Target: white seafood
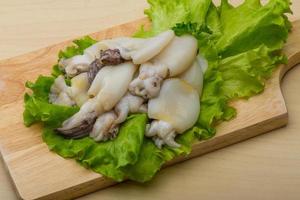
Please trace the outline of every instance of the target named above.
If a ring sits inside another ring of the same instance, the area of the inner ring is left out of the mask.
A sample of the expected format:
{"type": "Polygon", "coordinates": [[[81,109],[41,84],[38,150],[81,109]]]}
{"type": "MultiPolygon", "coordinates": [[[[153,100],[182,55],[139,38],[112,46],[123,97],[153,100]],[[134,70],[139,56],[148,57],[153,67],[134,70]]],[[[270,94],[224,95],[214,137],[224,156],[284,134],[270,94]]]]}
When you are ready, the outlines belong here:
{"type": "Polygon", "coordinates": [[[85,71],[85,73],[82,73],[72,78],[71,81],[70,94],[69,94],[76,103],[77,105],[81,107],[88,99],[88,97],[87,92],[90,86],[90,84],[88,79],[88,75],[85,71]]]}
{"type": "Polygon", "coordinates": [[[73,57],[66,59],[62,59],[59,64],[60,64],[61,67],[64,68],[65,72],[68,77],[73,77],[80,73],[88,71],[91,63],[94,61],[94,58],[86,54],[82,54],[84,55],[77,55],[73,57]]]}
{"type": "Polygon", "coordinates": [[[197,56],[197,60],[202,70],[203,74],[205,73],[208,67],[208,62],[200,52],[197,56]]]}
{"type": "Polygon", "coordinates": [[[154,63],[159,63],[160,65],[164,65],[169,69],[171,77],[176,76],[180,74],[186,70],[194,62],[197,52],[197,39],[190,35],[184,35],[180,37],[175,36],[171,43],[160,53],[151,61],[154,63]]]}
{"type": "Polygon", "coordinates": [[[203,82],[203,72],[201,67],[198,61],[196,59],[193,64],[183,73],[178,76],[181,79],[185,81],[190,84],[193,88],[197,90],[197,91],[200,96],[202,92],[203,82]]]}
{"type": "Polygon", "coordinates": [[[62,92],[58,94],[59,95],[54,98],[55,99],[50,99],[50,102],[57,105],[67,106],[71,106],[75,105],[75,103],[70,97],[67,93],[63,92],[62,92]]]}
{"type": "Polygon", "coordinates": [[[120,38],[109,39],[101,41],[99,45],[103,46],[105,51],[105,49],[119,49],[120,52],[123,59],[124,58],[126,60],[131,60],[131,53],[139,48],[145,41],[145,39],[138,38],[124,37],[118,37],[120,38]]]}
{"type": "Polygon", "coordinates": [[[90,138],[91,137],[96,141],[106,141],[106,140],[114,138],[117,134],[118,132],[118,128],[114,123],[117,117],[115,113],[112,110],[111,112],[107,112],[98,117],[96,121],[90,134],[90,138]]]}
{"type": "Polygon", "coordinates": [[[75,101],[73,100],[69,94],[70,93],[69,88],[66,84],[64,77],[61,75],[55,79],[55,80],[52,86],[51,87],[49,97],[49,102],[59,105],[70,106],[75,105],[75,101]]]}
{"type": "Polygon", "coordinates": [[[117,136],[119,125],[120,124],[125,121],[129,113],[146,113],[147,111],[147,107],[144,103],[144,99],[140,97],[131,95],[130,93],[127,93],[118,103],[112,111],[104,113],[98,117],[91,133],[90,132],[90,137],[94,138],[94,140],[99,141],[105,141],[113,138],[117,136]]]}
{"type": "Polygon", "coordinates": [[[140,68],[138,77],[133,80],[130,84],[129,86],[129,90],[132,94],[143,97],[144,99],[148,99],[156,97],[158,95],[162,81],[168,76],[169,72],[168,68],[167,68],[163,65],[158,64],[154,65],[153,63],[148,62],[141,65],[140,68]]]}
{"type": "Polygon", "coordinates": [[[63,77],[59,77],[51,89],[50,101],[67,105],[81,105],[79,112],[63,122],[63,127],[56,129],[66,137],[79,138],[88,135],[96,141],[105,141],[116,137],[121,123],[123,123],[131,113],[147,113],[152,122],[147,125],[145,135],[152,138],[156,145],[160,148],[164,145],[172,147],[179,147],[175,140],[176,135],[184,132],[193,126],[198,118],[200,110],[199,96],[201,95],[203,83],[203,75],[209,64],[201,54],[197,56],[197,39],[190,35],[176,36],[172,30],[168,30],[154,37],[145,39],[125,37],[104,40],[97,43],[84,50],[83,54],[67,59],[61,60],[60,64],[67,76],[72,78],[70,87],[65,84],[63,77]],[[135,73],[139,65],[139,72],[135,73]]]}
{"type": "Polygon", "coordinates": [[[160,53],[171,41],[174,37],[175,35],[173,31],[171,30],[167,30],[169,31],[166,31],[157,35],[157,36],[147,39],[145,41],[138,49],[134,50],[131,52],[131,56],[133,63],[137,64],[141,64],[146,62],[150,60],[152,58],[160,53]]]}
{"type": "Polygon", "coordinates": [[[180,147],[180,145],[179,144],[175,142],[175,139],[176,133],[172,125],[164,121],[158,120],[154,120],[151,124],[151,125],[147,124],[147,129],[145,135],[148,137],[152,137],[156,146],[160,148],[165,144],[171,147],[175,147],[173,148],[180,147]]]}
{"type": "Polygon", "coordinates": [[[107,111],[113,108],[119,101],[124,95],[127,92],[128,86],[132,79],[137,67],[129,61],[125,63],[114,66],[107,66],[102,68],[98,73],[93,81],[91,86],[88,91],[88,95],[91,97],[96,97],[98,100],[100,105],[107,111]]]}
{"type": "Polygon", "coordinates": [[[101,50],[106,50],[108,48],[107,45],[106,45],[102,42],[98,42],[89,47],[84,50],[84,55],[86,55],[90,57],[94,60],[95,59],[100,58],[100,54],[101,50]]]}
{"type": "Polygon", "coordinates": [[[165,121],[171,124],[175,129],[177,133],[182,133],[186,130],[194,125],[198,117],[200,109],[199,96],[197,91],[190,85],[184,81],[176,78],[172,78],[164,81],[160,93],[158,97],[150,100],[148,103],[148,114],[150,118],[165,121]]]}
{"type": "MultiPolygon", "coordinates": [[[[168,127],[169,132],[175,131],[178,135],[182,133],[194,125],[198,117],[200,110],[200,105],[198,92],[190,85],[184,81],[177,78],[172,78],[164,81],[160,92],[158,98],[150,99],[148,103],[148,114],[149,118],[164,122],[161,129],[165,129],[165,123],[168,123],[174,129],[172,130],[168,127]]],[[[160,129],[157,124],[153,124],[155,120],[150,126],[149,130],[153,129],[152,126],[155,126],[156,134],[153,130],[150,135],[157,137],[167,144],[171,141],[165,141],[165,137],[161,137],[162,135],[160,129]]],[[[168,139],[172,139],[171,135],[168,139]]]]}
{"type": "Polygon", "coordinates": [[[51,93],[58,93],[63,92],[61,91],[67,92],[68,88],[68,87],[63,76],[64,75],[61,75],[57,77],[54,82],[52,86],[51,87],[51,93]]]}
{"type": "MultiPolygon", "coordinates": [[[[93,121],[93,119],[95,119],[99,113],[103,113],[104,112],[102,108],[100,107],[99,106],[97,110],[97,100],[98,99],[94,98],[86,101],[82,106],[78,112],[71,117],[65,121],[63,123],[62,128],[57,129],[62,133],[68,132],[69,130],[73,130],[73,129],[77,130],[77,127],[81,127],[86,121],[93,121]]],[[[75,131],[69,131],[73,133],[75,131]]]]}
{"type": "Polygon", "coordinates": [[[49,97],[49,101],[54,104],[69,106],[76,105],[80,106],[85,102],[86,102],[88,98],[87,91],[90,85],[88,81],[87,73],[82,73],[78,75],[71,79],[71,86],[67,86],[65,82],[64,77],[61,75],[56,78],[54,84],[52,85],[49,97]]]}
{"type": "MultiPolygon", "coordinates": [[[[133,77],[136,67],[133,63],[128,62],[115,66],[108,66],[103,68],[99,71],[88,92],[89,95],[93,97],[84,103],[80,109],[81,110],[64,122],[62,128],[57,130],[64,134],[65,132],[69,133],[69,130],[75,129],[80,126],[87,121],[93,121],[88,119],[94,118],[105,112],[109,111],[117,104],[127,91],[129,84],[133,77]]],[[[77,134],[73,131],[72,133],[77,134]]]]}
{"type": "Polygon", "coordinates": [[[133,64],[140,64],[144,63],[148,61],[152,58],[157,55],[171,42],[175,35],[173,31],[172,30],[168,30],[168,31],[163,32],[154,37],[146,39],[134,38],[125,37],[116,39],[102,41],[106,45],[110,48],[115,48],[119,49],[121,54],[124,59],[128,60],[132,59],[133,64]]]}
{"type": "Polygon", "coordinates": [[[175,36],[168,46],[161,51],[157,56],[152,59],[147,63],[142,65],[138,77],[134,79],[130,85],[129,89],[131,93],[138,96],[142,96],[144,98],[149,99],[153,98],[157,96],[159,92],[161,83],[165,78],[179,75],[185,71],[191,66],[194,61],[196,57],[197,49],[197,40],[193,36],[189,35],[185,35],[180,37],[175,36]]]}
{"type": "Polygon", "coordinates": [[[144,99],[140,97],[132,95],[133,94],[127,93],[119,102],[115,107],[114,109],[117,115],[117,118],[114,123],[117,124],[119,124],[125,121],[129,113],[146,113],[147,111],[147,107],[144,103],[144,99]]]}

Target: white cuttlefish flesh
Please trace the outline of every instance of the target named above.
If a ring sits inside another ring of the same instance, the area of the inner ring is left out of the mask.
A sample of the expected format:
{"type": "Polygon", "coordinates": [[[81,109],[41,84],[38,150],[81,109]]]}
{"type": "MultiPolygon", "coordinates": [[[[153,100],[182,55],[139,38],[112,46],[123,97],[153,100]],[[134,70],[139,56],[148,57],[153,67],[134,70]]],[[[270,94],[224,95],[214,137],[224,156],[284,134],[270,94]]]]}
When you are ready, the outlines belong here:
{"type": "Polygon", "coordinates": [[[62,59],[59,63],[59,64],[64,70],[67,76],[72,78],[73,77],[83,72],[87,72],[89,70],[90,66],[90,65],[94,60],[91,56],[84,54],[82,55],[77,55],[73,57],[66,59],[62,59]]]}
{"type": "Polygon", "coordinates": [[[134,79],[131,83],[129,87],[129,91],[133,94],[139,96],[149,99],[153,98],[157,96],[160,90],[160,86],[162,82],[165,78],[177,76],[187,70],[191,65],[195,59],[197,51],[197,40],[193,36],[189,35],[184,35],[180,37],[175,36],[171,42],[156,56],[147,63],[142,65],[138,77],[134,79]]]}
{"type": "Polygon", "coordinates": [[[130,93],[127,93],[118,103],[112,111],[104,113],[98,117],[92,130],[90,134],[90,138],[91,137],[96,141],[105,141],[109,139],[113,139],[117,135],[119,128],[119,124],[120,124],[125,121],[129,113],[146,113],[147,111],[147,107],[144,103],[144,99],[140,97],[131,95],[130,93]]]}
{"type": "Polygon", "coordinates": [[[85,102],[77,113],[70,118],[63,122],[63,126],[57,130],[61,133],[70,136],[74,135],[76,136],[78,135],[83,136],[89,133],[87,130],[91,130],[94,122],[96,118],[103,113],[111,110],[120,100],[125,94],[127,92],[128,86],[133,77],[136,67],[135,65],[129,62],[127,62],[114,66],[107,66],[103,68],[99,71],[90,88],[88,91],[88,93],[91,98],[85,102]]]}
{"type": "Polygon", "coordinates": [[[65,82],[64,77],[61,75],[56,78],[54,83],[51,87],[49,98],[49,101],[54,104],[69,106],[77,105],[80,106],[88,99],[87,91],[90,85],[88,81],[87,73],[81,73],[71,79],[71,86],[67,86],[65,82]]]}
{"type": "Polygon", "coordinates": [[[193,126],[198,118],[200,110],[199,93],[191,85],[184,81],[177,78],[172,78],[170,79],[166,79],[163,84],[161,90],[159,94],[156,98],[149,100],[148,105],[148,115],[150,119],[155,119],[148,128],[148,131],[146,132],[146,136],[153,137],[156,143],[160,148],[164,143],[172,147],[178,147],[179,145],[174,140],[175,134],[180,134],[193,126]]]}
{"type": "Polygon", "coordinates": [[[185,81],[193,87],[197,91],[200,96],[202,92],[203,82],[203,72],[201,67],[198,61],[196,59],[193,64],[183,73],[178,76],[180,79],[185,81]]]}
{"type": "Polygon", "coordinates": [[[157,55],[171,42],[175,35],[173,31],[172,30],[168,30],[157,35],[157,36],[145,39],[137,38],[124,37],[108,40],[100,41],[104,44],[109,48],[114,49],[119,49],[122,57],[126,60],[131,60],[135,64],[140,64],[144,63],[148,61],[157,55]]]}

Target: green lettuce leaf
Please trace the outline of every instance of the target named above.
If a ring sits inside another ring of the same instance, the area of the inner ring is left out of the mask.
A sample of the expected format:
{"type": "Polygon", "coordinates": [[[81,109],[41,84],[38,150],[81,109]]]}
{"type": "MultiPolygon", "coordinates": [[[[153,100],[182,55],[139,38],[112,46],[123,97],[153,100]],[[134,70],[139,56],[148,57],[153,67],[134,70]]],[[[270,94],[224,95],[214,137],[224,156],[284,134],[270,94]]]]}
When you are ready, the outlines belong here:
{"type": "Polygon", "coordinates": [[[229,4],[227,0],[223,0],[220,9],[220,17],[222,34],[216,43],[217,48],[223,57],[227,57],[256,48],[263,44],[272,50],[276,50],[281,49],[288,35],[290,24],[284,14],[285,13],[290,12],[290,0],[271,0],[264,6],[261,5],[260,0],[247,0],[242,4],[236,8],[229,4]]]}
{"type": "Polygon", "coordinates": [[[57,77],[60,75],[63,75],[63,71],[62,70],[59,66],[58,64],[57,64],[53,66],[52,70],[51,75],[56,78],[57,77]]]}
{"type": "Polygon", "coordinates": [[[29,81],[28,80],[25,84],[25,88],[26,87],[32,90],[34,96],[37,98],[44,100],[48,100],[50,89],[52,85],[53,84],[55,79],[53,77],[49,77],[40,75],[37,80],[33,83],[29,81]]]}
{"type": "Polygon", "coordinates": [[[24,101],[24,105],[25,109],[23,115],[23,119],[25,126],[29,126],[37,122],[41,122],[48,126],[56,128],[60,126],[63,121],[76,113],[80,109],[76,107],[69,107],[51,104],[48,102],[48,98],[51,86],[54,82],[54,77],[39,76],[35,83],[30,82],[26,82],[25,86],[32,90],[33,94],[31,95],[25,92],[24,101]]]}
{"type": "MultiPolygon", "coordinates": [[[[150,32],[158,33],[171,28],[175,31],[176,35],[182,35],[188,33],[193,35],[198,39],[200,52],[209,61],[209,67],[205,75],[203,93],[201,99],[201,109],[198,121],[194,128],[198,130],[191,135],[200,139],[207,139],[212,137],[216,132],[215,125],[225,120],[229,120],[236,116],[236,110],[229,106],[229,102],[238,98],[248,98],[262,92],[264,88],[264,80],[271,76],[272,72],[278,64],[287,62],[285,57],[275,52],[280,48],[281,50],[286,39],[290,29],[290,25],[284,13],[289,12],[289,1],[285,0],[271,0],[267,5],[263,6],[256,0],[248,0],[238,7],[234,7],[224,0],[219,9],[211,3],[209,9],[203,11],[207,13],[204,24],[203,20],[198,24],[183,17],[181,21],[174,17],[175,20],[169,20],[163,23],[172,22],[167,26],[163,26],[156,28],[159,25],[153,26],[144,35],[138,32],[138,36],[147,37],[150,32]]],[[[147,142],[147,146],[145,154],[149,155],[151,151],[154,152],[151,157],[152,163],[148,161],[153,173],[161,167],[166,160],[162,159],[165,151],[158,151],[147,142]]],[[[148,162],[143,160],[130,170],[133,171],[139,169],[147,169],[143,164],[148,162]]],[[[156,17],[147,13],[152,23],[162,21],[163,17],[156,21],[156,17]]],[[[158,1],[154,1],[162,7],[167,7],[171,10],[173,6],[158,1]]],[[[156,8],[157,13],[162,9],[156,4],[152,9],[156,8]]],[[[170,11],[169,15],[175,14],[170,11]]],[[[184,137],[186,133],[181,136],[184,137]]]]}
{"type": "Polygon", "coordinates": [[[150,8],[145,10],[145,13],[149,18],[151,22],[151,26],[150,30],[145,30],[143,26],[141,28],[136,34],[135,32],[135,37],[144,37],[142,38],[153,36],[161,32],[174,27],[178,24],[183,23],[188,23],[197,24],[197,26],[201,26],[205,21],[207,13],[211,3],[211,0],[148,0],[149,5],[150,3],[150,8]]]}
{"type": "Polygon", "coordinates": [[[24,123],[27,127],[28,126],[32,125],[33,123],[40,122],[44,123],[44,124],[52,127],[55,128],[59,127],[62,123],[62,122],[76,113],[79,109],[76,107],[70,107],[62,106],[51,104],[45,101],[38,98],[33,97],[26,94],[25,97],[25,110],[23,114],[24,123]]]}
{"type": "Polygon", "coordinates": [[[86,36],[80,39],[72,41],[76,45],[68,46],[64,51],[60,51],[59,54],[59,59],[65,58],[65,59],[73,57],[73,56],[83,54],[84,49],[85,49],[92,45],[96,43],[97,41],[88,36],[86,36]]]}
{"type": "Polygon", "coordinates": [[[176,148],[166,147],[166,146],[159,150],[155,145],[151,139],[145,138],[139,155],[139,158],[135,164],[126,166],[123,170],[128,178],[135,181],[140,182],[145,182],[151,180],[156,173],[160,170],[163,164],[167,161],[169,161],[178,156],[181,155],[183,156],[188,154],[191,152],[192,144],[196,139],[195,134],[199,132],[199,131],[196,127],[187,131],[183,134],[176,138],[176,142],[180,143],[182,147],[176,148]]]}
{"type": "Polygon", "coordinates": [[[62,122],[77,112],[80,108],[76,107],[69,107],[56,105],[48,103],[48,97],[51,86],[54,81],[54,77],[40,76],[35,83],[27,82],[26,86],[34,92],[30,95],[26,93],[24,98],[25,104],[25,110],[23,116],[25,125],[29,126],[40,121],[44,124],[43,139],[50,149],[65,158],[72,158],[85,167],[91,169],[96,172],[111,178],[117,181],[121,181],[127,178],[141,182],[149,181],[161,167],[165,161],[170,160],[178,155],[187,154],[191,151],[191,147],[192,143],[195,138],[194,134],[197,130],[193,129],[177,138],[177,141],[183,145],[179,148],[175,148],[165,147],[161,150],[157,148],[151,140],[144,137],[145,126],[148,120],[146,115],[142,114],[133,115],[129,116],[122,126],[116,139],[106,142],[97,143],[92,139],[88,137],[80,139],[66,139],[54,131],[54,129],[61,126],[62,122]]]}
{"type": "Polygon", "coordinates": [[[116,139],[102,143],[98,143],[88,137],[76,140],[66,139],[54,131],[55,128],[60,127],[63,121],[78,112],[79,108],[77,107],[69,107],[51,104],[47,101],[51,86],[54,81],[53,77],[40,76],[35,83],[27,82],[26,86],[31,89],[33,93],[30,96],[27,92],[24,97],[25,105],[25,110],[23,114],[24,123],[27,127],[34,123],[41,122],[44,124],[43,138],[44,142],[48,144],[49,149],[66,158],[74,158],[82,165],[104,175],[112,178],[115,180],[120,181],[124,180],[126,174],[124,173],[123,168],[128,165],[136,163],[139,157],[140,150],[142,146],[144,138],[144,132],[147,120],[147,116],[143,114],[130,116],[122,126],[116,139]]]}
{"type": "Polygon", "coordinates": [[[138,160],[140,151],[144,138],[144,132],[147,120],[146,115],[142,114],[138,115],[131,115],[122,126],[117,137],[113,140],[99,143],[88,137],[74,140],[72,139],[66,139],[54,132],[52,128],[45,128],[43,135],[43,140],[48,145],[50,150],[54,151],[63,157],[68,158],[74,158],[85,167],[91,169],[96,172],[111,178],[117,181],[121,181],[124,180],[126,175],[123,170],[123,167],[134,163],[138,160]]]}
{"type": "MultiPolygon", "coordinates": [[[[74,45],[68,46],[65,50],[61,50],[59,53],[58,57],[58,61],[61,59],[65,59],[70,58],[74,56],[83,54],[83,51],[87,48],[96,43],[97,41],[92,38],[89,36],[85,36],[85,37],[73,41],[74,45]]],[[[58,63],[52,67],[52,70],[51,75],[56,78],[57,77],[60,75],[64,75],[64,70],[60,67],[58,63]]],[[[67,85],[69,85],[71,84],[70,79],[69,77],[66,77],[66,81],[67,85]]]]}
{"type": "Polygon", "coordinates": [[[68,46],[64,51],[60,51],[58,55],[59,60],[60,59],[65,58],[70,58],[76,55],[83,54],[84,49],[85,49],[92,45],[96,43],[97,41],[93,39],[89,36],[86,36],[80,39],[72,41],[76,45],[70,46],[68,46]]]}
{"type": "MultiPolygon", "coordinates": [[[[203,91],[201,99],[201,109],[198,122],[201,127],[204,127],[209,130],[213,130],[213,127],[218,121],[229,120],[235,116],[236,112],[232,107],[228,106],[229,101],[239,98],[247,98],[260,93],[264,90],[264,85],[265,79],[269,78],[277,65],[285,62],[285,56],[273,56],[270,49],[264,45],[263,45],[258,48],[230,57],[220,60],[217,68],[209,68],[205,76],[203,91]]],[[[213,134],[216,131],[212,131],[213,134]]]]}

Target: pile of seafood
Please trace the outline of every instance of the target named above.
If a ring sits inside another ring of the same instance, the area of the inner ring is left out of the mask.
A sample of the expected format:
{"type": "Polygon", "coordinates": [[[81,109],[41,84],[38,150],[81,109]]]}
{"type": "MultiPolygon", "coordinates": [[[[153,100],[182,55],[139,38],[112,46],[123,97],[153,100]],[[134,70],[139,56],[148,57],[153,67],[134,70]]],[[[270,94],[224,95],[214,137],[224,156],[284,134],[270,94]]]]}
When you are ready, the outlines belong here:
{"type": "Polygon", "coordinates": [[[140,113],[147,113],[150,122],[146,127],[145,137],[151,137],[160,149],[164,144],[175,148],[180,146],[175,140],[176,135],[184,132],[195,124],[200,112],[200,99],[203,83],[203,75],[207,67],[207,61],[198,53],[197,40],[191,35],[176,36],[172,30],[168,30],[154,37],[145,39],[126,37],[115,38],[101,41],[87,48],[82,55],[60,60],[59,65],[64,73],[56,78],[49,95],[49,101],[54,104],[69,106],[78,106],[81,110],[62,123],[62,127],[56,130],[65,137],[74,139],[89,136],[98,142],[112,139],[116,137],[120,126],[126,119],[129,114],[140,113]],[[66,84],[64,76],[71,79],[70,86],[66,84]]]}

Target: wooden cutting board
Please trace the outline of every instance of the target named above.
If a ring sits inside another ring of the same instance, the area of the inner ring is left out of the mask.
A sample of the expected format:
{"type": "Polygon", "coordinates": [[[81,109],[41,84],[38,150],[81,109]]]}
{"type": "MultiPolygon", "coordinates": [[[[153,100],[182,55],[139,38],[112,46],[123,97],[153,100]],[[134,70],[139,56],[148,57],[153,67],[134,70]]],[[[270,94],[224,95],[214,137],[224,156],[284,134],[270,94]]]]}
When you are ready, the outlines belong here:
{"type": "MultiPolygon", "coordinates": [[[[0,61],[0,114],[1,118],[0,125],[0,150],[6,166],[20,197],[24,199],[67,199],[72,198],[115,184],[115,182],[80,166],[74,160],[64,159],[48,150],[47,145],[42,142],[40,125],[35,125],[29,128],[24,127],[22,118],[23,106],[23,95],[25,91],[24,84],[27,80],[35,80],[39,74],[49,74],[52,66],[57,60],[58,51],[69,45],[71,41],[67,41],[62,43],[20,56],[6,60],[0,61]]],[[[224,122],[217,127],[217,135],[212,139],[205,141],[200,141],[193,145],[193,151],[188,157],[180,157],[166,164],[170,165],[238,142],[286,125],[288,121],[288,116],[287,111],[280,87],[280,81],[285,72],[300,62],[300,21],[293,22],[293,30],[284,49],[285,54],[288,56],[289,61],[286,66],[282,65],[275,71],[271,79],[267,80],[265,92],[248,100],[239,100],[231,104],[238,109],[238,113],[237,117],[229,122],[224,122]]],[[[146,19],[143,19],[111,28],[90,35],[98,40],[120,36],[129,36],[143,23],[148,23],[146,19]]]]}

